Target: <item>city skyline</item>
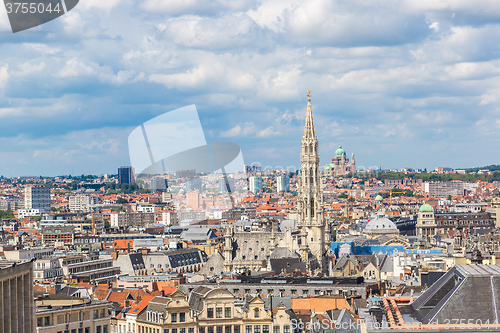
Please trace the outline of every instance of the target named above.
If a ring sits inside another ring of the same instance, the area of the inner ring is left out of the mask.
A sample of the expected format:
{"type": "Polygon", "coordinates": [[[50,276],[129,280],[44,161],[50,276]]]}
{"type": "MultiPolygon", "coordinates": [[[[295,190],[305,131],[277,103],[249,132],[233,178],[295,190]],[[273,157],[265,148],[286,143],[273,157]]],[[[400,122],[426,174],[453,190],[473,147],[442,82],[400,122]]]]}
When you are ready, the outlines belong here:
{"type": "Polygon", "coordinates": [[[374,5],[356,2],[294,1],[248,1],[203,3],[198,1],[165,3],[155,0],[141,2],[120,0],[104,2],[87,0],[59,19],[26,31],[12,34],[5,9],[0,7],[0,41],[4,51],[0,57],[0,139],[1,147],[0,176],[46,175],[115,173],[119,166],[130,164],[126,139],[133,129],[149,119],[180,107],[196,104],[207,141],[232,141],[241,147],[247,164],[255,162],[274,167],[300,166],[299,148],[307,99],[307,90],[311,89],[322,166],[331,161],[338,146],[342,145],[348,155],[355,153],[359,168],[399,169],[409,167],[432,170],[436,167],[464,168],[500,164],[493,148],[500,143],[500,110],[497,98],[500,68],[498,46],[491,41],[500,29],[500,12],[493,1],[472,3],[457,1],[397,1],[374,5]]]}

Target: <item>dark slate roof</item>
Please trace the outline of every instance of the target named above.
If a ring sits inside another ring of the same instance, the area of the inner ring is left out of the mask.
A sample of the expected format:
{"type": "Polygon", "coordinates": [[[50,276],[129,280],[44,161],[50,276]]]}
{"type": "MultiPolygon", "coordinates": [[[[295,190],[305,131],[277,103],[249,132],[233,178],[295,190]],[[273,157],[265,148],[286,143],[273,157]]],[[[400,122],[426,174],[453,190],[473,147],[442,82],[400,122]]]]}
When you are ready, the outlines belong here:
{"type": "Polygon", "coordinates": [[[130,253],[129,255],[130,261],[134,270],[143,269],[145,268],[144,262],[143,260],[142,253],[138,252],[140,253],[130,253]]]}
{"type": "Polygon", "coordinates": [[[284,305],[289,309],[291,308],[291,296],[273,296],[271,297],[267,297],[261,298],[264,300],[265,304],[265,309],[267,310],[269,309],[269,305],[270,299],[272,304],[271,305],[273,309],[277,308],[280,302],[284,305]]]}
{"type": "Polygon", "coordinates": [[[333,270],[342,270],[345,268],[349,261],[353,263],[356,267],[357,266],[353,259],[349,256],[343,256],[337,260],[333,270]]]}
{"type": "Polygon", "coordinates": [[[412,316],[425,324],[436,321],[442,322],[456,318],[476,320],[489,321],[491,323],[500,318],[500,265],[458,265],[453,267],[437,281],[412,304],[414,312],[412,316]]]}
{"type": "Polygon", "coordinates": [[[305,263],[301,262],[299,258],[284,258],[280,259],[270,259],[271,269],[272,270],[277,274],[286,273],[292,273],[298,270],[301,272],[306,272],[307,270],[305,263]]]}
{"type": "Polygon", "coordinates": [[[173,253],[168,253],[168,257],[170,264],[172,268],[180,267],[188,265],[196,264],[200,264],[206,262],[208,258],[205,252],[197,249],[186,249],[184,250],[180,250],[173,253]]]}
{"type": "Polygon", "coordinates": [[[190,293],[189,298],[189,305],[190,309],[197,311],[202,311],[203,309],[203,304],[202,300],[203,298],[208,292],[212,290],[213,289],[201,286],[195,289],[190,293]]]}

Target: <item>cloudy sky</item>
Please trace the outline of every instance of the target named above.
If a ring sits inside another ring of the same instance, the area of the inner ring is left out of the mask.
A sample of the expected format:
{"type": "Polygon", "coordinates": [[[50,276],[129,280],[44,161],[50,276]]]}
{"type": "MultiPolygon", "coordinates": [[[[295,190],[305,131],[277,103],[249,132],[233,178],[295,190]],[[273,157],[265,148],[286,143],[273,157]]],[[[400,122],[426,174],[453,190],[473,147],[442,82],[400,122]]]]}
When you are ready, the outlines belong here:
{"type": "Polygon", "coordinates": [[[349,155],[355,152],[358,166],[390,168],[447,166],[457,168],[500,164],[500,7],[497,0],[387,0],[383,1],[357,0],[214,0],[80,0],[78,6],[60,18],[39,27],[12,34],[4,6],[0,6],[0,176],[115,173],[118,166],[130,164],[127,138],[135,127],[165,112],[192,104],[196,104],[207,141],[230,141],[241,146],[245,161],[276,167],[298,166],[308,88],[312,90],[312,99],[322,165],[330,161],[337,146],[342,145],[349,155]]]}

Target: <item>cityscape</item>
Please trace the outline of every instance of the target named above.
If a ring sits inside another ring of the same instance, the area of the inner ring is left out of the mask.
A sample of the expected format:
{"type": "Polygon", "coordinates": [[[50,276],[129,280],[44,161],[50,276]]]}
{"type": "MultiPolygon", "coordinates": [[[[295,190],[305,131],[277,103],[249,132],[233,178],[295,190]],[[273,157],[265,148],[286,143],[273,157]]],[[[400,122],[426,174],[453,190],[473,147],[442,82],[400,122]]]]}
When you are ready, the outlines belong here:
{"type": "Polygon", "coordinates": [[[386,0],[381,2],[360,0],[3,0],[0,16],[0,333],[279,333],[500,332],[500,43],[500,6],[493,0],[386,0]]]}
{"type": "Polygon", "coordinates": [[[265,170],[258,164],[245,165],[242,171],[231,173],[200,173],[194,168],[158,174],[136,173],[132,166],[120,166],[116,173],[97,176],[22,177],[1,179],[0,271],[2,332],[93,333],[223,333],[358,332],[395,329],[437,331],[448,329],[458,331],[496,330],[500,329],[496,302],[499,298],[500,266],[496,261],[500,251],[500,173],[495,166],[468,170],[437,168],[430,172],[422,170],[357,170],[354,153],[349,160],[342,146],[332,152],[332,162],[321,168],[318,148],[321,143],[316,134],[312,98],[309,90],[301,143],[297,150],[302,165],[298,171],[265,170]]]}

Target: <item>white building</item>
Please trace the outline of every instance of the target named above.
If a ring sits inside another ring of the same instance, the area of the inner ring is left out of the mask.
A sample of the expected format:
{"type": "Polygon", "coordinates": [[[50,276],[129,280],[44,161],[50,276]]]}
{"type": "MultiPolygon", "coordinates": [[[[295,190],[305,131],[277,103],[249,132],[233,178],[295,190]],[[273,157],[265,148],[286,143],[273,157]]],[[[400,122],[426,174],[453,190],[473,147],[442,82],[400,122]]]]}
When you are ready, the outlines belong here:
{"type": "Polygon", "coordinates": [[[262,177],[258,176],[251,176],[253,177],[249,177],[249,190],[254,193],[260,192],[263,190],[262,177]]]}
{"type": "Polygon", "coordinates": [[[77,195],[69,197],[69,210],[72,212],[88,212],[89,210],[89,206],[98,204],[98,198],[95,196],[86,195],[82,194],[77,194],[77,195]]]}
{"type": "Polygon", "coordinates": [[[48,187],[34,186],[29,186],[25,188],[25,209],[39,209],[41,213],[46,213],[50,212],[51,207],[50,190],[48,187]]]}
{"type": "Polygon", "coordinates": [[[289,178],[286,176],[280,176],[278,177],[277,178],[277,192],[285,192],[290,190],[289,178]]]}

